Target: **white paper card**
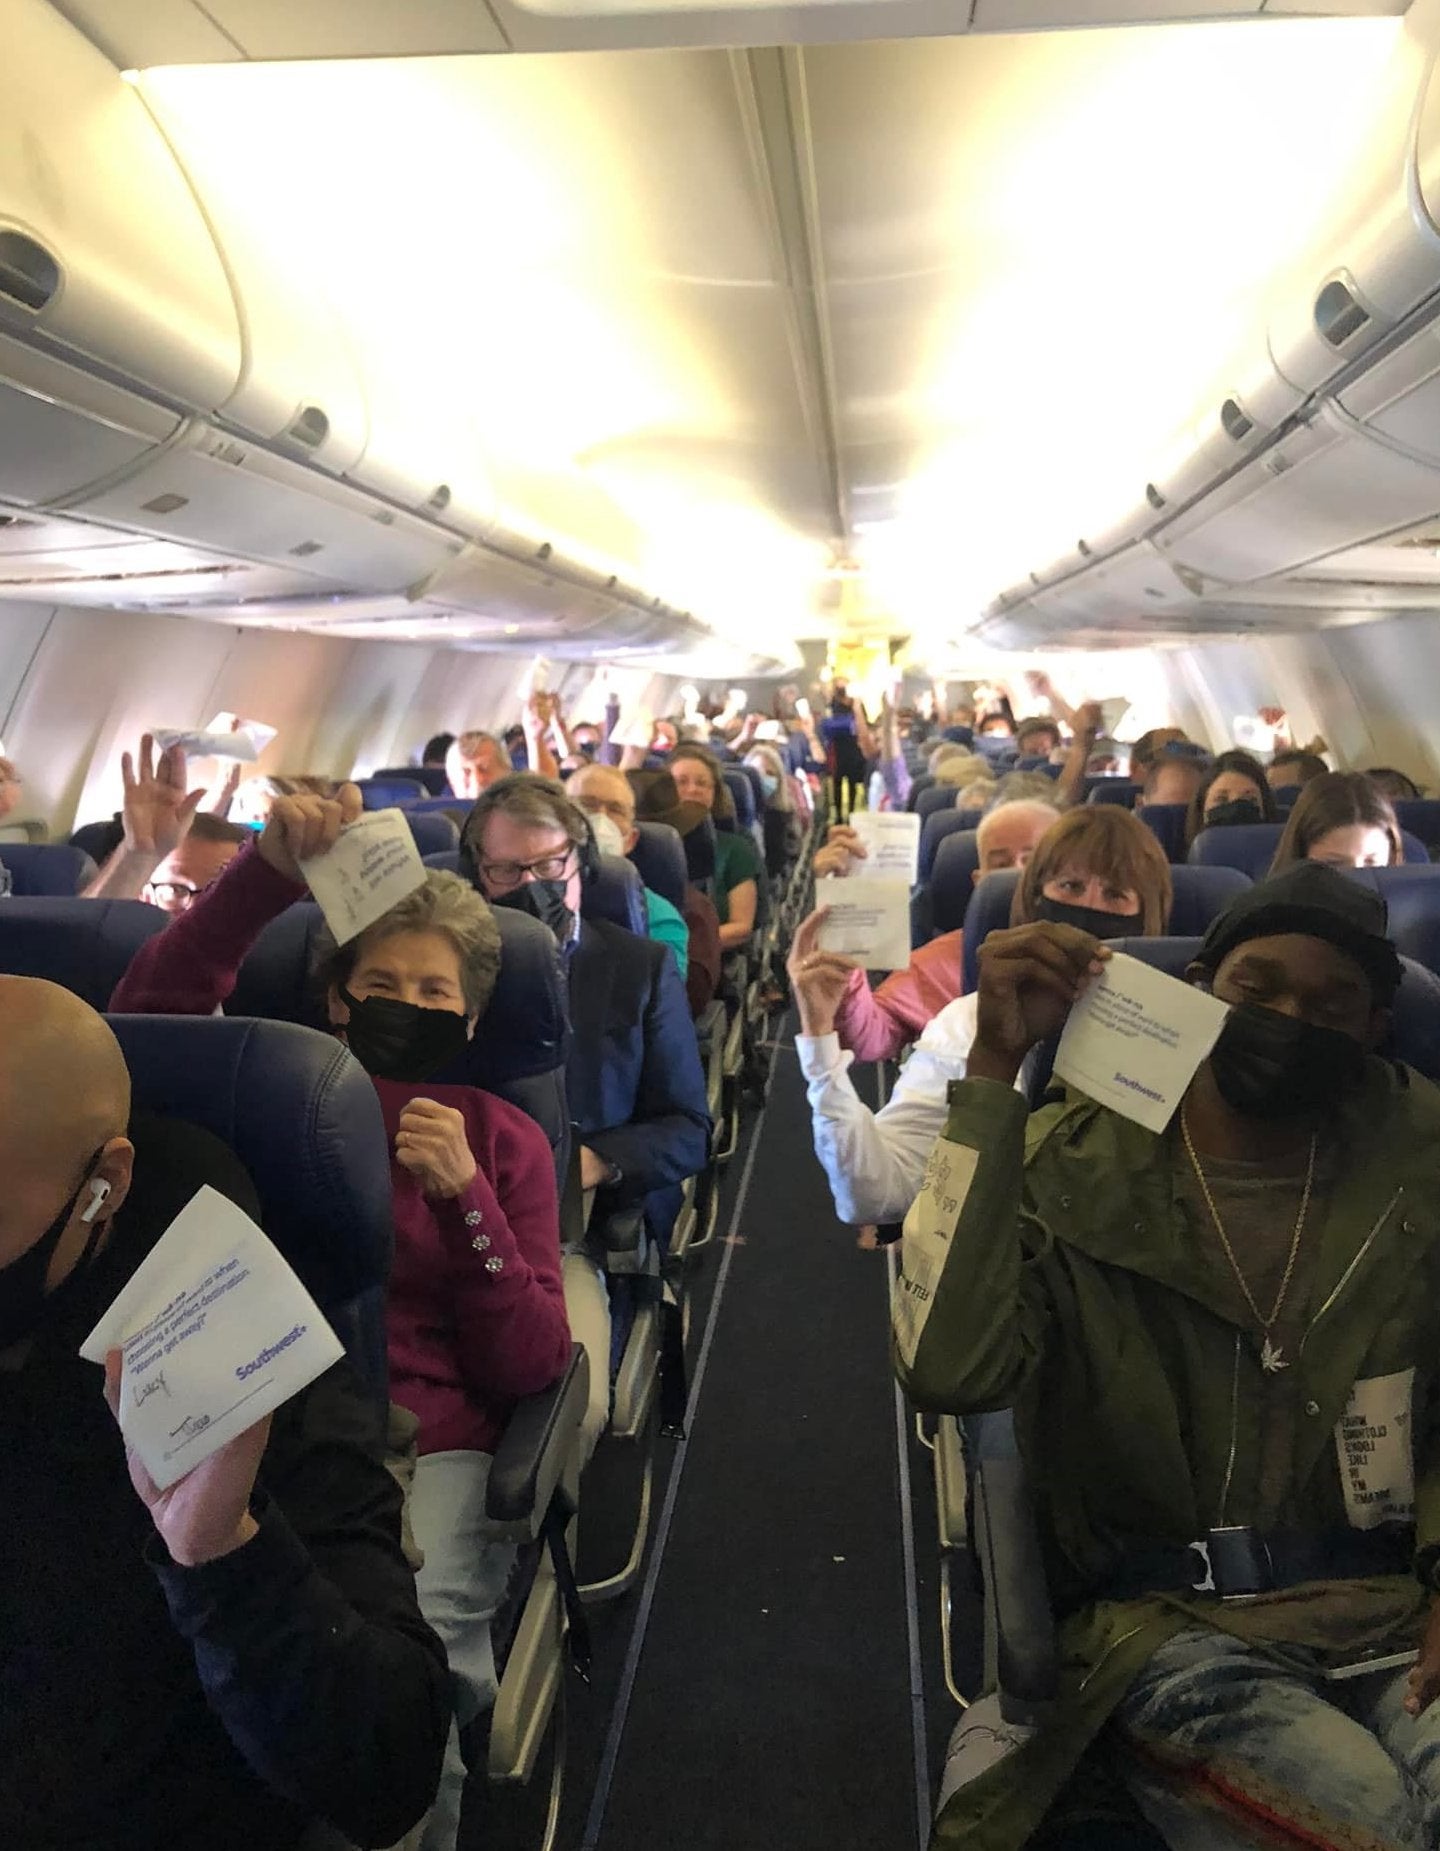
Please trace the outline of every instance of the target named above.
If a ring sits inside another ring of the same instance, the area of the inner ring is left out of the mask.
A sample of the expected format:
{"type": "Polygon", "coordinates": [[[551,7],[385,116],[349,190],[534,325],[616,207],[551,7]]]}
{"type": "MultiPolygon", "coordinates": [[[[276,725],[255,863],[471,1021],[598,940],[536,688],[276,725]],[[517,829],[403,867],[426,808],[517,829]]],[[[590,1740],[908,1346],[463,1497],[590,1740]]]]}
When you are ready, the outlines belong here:
{"type": "Polygon", "coordinates": [[[829,914],[819,932],[819,949],[853,959],[867,970],[891,971],[905,968],[910,960],[910,882],[892,877],[826,882],[821,899],[829,914]]]}
{"type": "Polygon", "coordinates": [[[849,821],[866,851],[866,859],[852,862],[849,872],[851,878],[900,878],[913,885],[918,878],[918,855],[922,818],[916,813],[861,810],[853,813],[849,821]]]}
{"type": "Polygon", "coordinates": [[[1112,737],[1128,712],[1131,704],[1127,697],[1111,697],[1103,700],[1099,703],[1102,717],[1102,730],[1104,735],[1112,737]]]}
{"type": "Polygon", "coordinates": [[[1412,1440],[1412,1409],[1415,1368],[1356,1381],[1334,1435],[1349,1525],[1366,1531],[1388,1522],[1413,1522],[1415,1517],[1415,1479],[1412,1440]]]}
{"type": "Polygon", "coordinates": [[[301,866],[314,900],[319,904],[337,943],[344,945],[425,883],[426,871],[403,813],[396,807],[367,813],[345,828],[333,847],[304,861],[301,866]]]}
{"type": "Polygon", "coordinates": [[[168,1487],[327,1370],[344,1351],[314,1301],[276,1248],[243,1211],[207,1184],[176,1218],[85,1341],[80,1355],[102,1364],[109,1349],[123,1351],[120,1427],[158,1487],[168,1487]]]}
{"type": "Polygon", "coordinates": [[[649,751],[654,736],[654,721],[649,714],[642,710],[636,712],[630,719],[619,724],[611,736],[612,742],[622,747],[629,747],[649,751]]]}
{"type": "Polygon", "coordinates": [[[178,745],[188,756],[207,758],[221,758],[254,764],[258,756],[254,742],[247,732],[182,730],[154,728],[152,732],[157,745],[162,751],[178,745]]]}
{"type": "Polygon", "coordinates": [[[980,1154],[974,1148],[954,1143],[942,1135],[932,1147],[922,1188],[907,1214],[903,1228],[896,1288],[892,1303],[892,1324],[898,1352],[906,1367],[912,1367],[945,1265],[954,1232],[977,1170],[980,1154]]]}
{"type": "Polygon", "coordinates": [[[1122,953],[1111,958],[1070,1013],[1057,1050],[1054,1074],[1095,1100],[1157,1133],[1165,1129],[1199,1066],[1213,1048],[1228,1012],[1226,1005],[1206,993],[1122,953]]]}
{"type": "Polygon", "coordinates": [[[243,719],[230,712],[222,711],[212,719],[206,730],[209,734],[241,732],[250,739],[257,755],[264,752],[266,748],[277,736],[277,729],[252,719],[243,719]]]}

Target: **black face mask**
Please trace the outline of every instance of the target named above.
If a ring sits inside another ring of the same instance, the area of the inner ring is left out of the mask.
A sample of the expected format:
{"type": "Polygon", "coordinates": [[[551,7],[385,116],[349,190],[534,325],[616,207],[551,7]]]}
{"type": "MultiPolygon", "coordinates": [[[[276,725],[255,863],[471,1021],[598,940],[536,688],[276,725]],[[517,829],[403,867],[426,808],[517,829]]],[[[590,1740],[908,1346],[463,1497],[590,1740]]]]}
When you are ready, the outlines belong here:
{"type": "Polygon", "coordinates": [[[510,908],[536,918],[550,929],[562,948],[568,946],[574,933],[575,915],[566,902],[568,882],[537,879],[525,882],[508,892],[494,897],[490,902],[493,906],[510,908]]]}
{"type": "Polygon", "coordinates": [[[37,1242],[16,1260],[0,1271],[0,1352],[33,1333],[44,1316],[51,1313],[88,1269],[106,1224],[103,1220],[93,1226],[85,1249],[67,1277],[48,1295],[44,1286],[51,1261],[99,1158],[98,1151],[87,1167],[86,1175],[37,1242]]]}
{"type": "Polygon", "coordinates": [[[1257,824],[1263,821],[1262,806],[1256,798],[1233,799],[1216,805],[1204,813],[1203,826],[1207,828],[1257,824]]]}
{"type": "Polygon", "coordinates": [[[356,1000],[342,984],[338,992],[350,1011],[345,1029],[346,1041],[352,1054],[372,1077],[401,1082],[426,1080],[461,1058],[469,1039],[467,1019],[461,1014],[445,1008],[429,1008],[390,998],[374,997],[356,1000]]]}
{"type": "Polygon", "coordinates": [[[1232,1109],[1247,1116],[1264,1119],[1311,1116],[1338,1106],[1363,1083],[1366,1055],[1360,1043],[1341,1031],[1320,1027],[1260,1005],[1246,1003],[1232,1008],[1209,1060],[1220,1095],[1232,1109]]]}
{"type": "Polygon", "coordinates": [[[1120,915],[1103,910],[1060,902],[1042,896],[1034,908],[1034,915],[1039,920],[1074,927],[1100,940],[1122,938],[1142,933],[1140,914],[1120,915]]]}

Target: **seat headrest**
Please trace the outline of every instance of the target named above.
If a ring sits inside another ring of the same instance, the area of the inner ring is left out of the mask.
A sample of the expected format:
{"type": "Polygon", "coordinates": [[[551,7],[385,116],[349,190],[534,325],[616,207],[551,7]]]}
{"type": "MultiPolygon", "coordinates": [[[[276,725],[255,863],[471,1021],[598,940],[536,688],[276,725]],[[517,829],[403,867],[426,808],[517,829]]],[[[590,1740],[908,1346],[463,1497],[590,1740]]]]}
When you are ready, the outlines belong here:
{"type": "Polygon", "coordinates": [[[1255,882],[1263,879],[1274,857],[1284,826],[1279,823],[1260,823],[1203,828],[1190,847],[1188,857],[1192,865],[1232,867],[1245,873],[1255,882]]]}
{"type": "MultiPolygon", "coordinates": [[[[918,880],[923,884],[932,878],[941,846],[947,839],[957,835],[974,838],[978,835],[969,815],[952,808],[930,813],[923,818],[917,865],[918,880]]],[[[978,868],[978,842],[971,840],[963,851],[971,857],[968,864],[970,869],[978,868]]]]}
{"type": "Polygon", "coordinates": [[[920,795],[935,786],[935,776],[928,771],[917,774],[912,780],[906,806],[909,811],[918,811],[920,795]]]}
{"type": "Polygon", "coordinates": [[[442,767],[424,766],[380,767],[371,774],[373,782],[399,782],[406,783],[419,782],[423,793],[432,796],[442,796],[448,787],[445,773],[442,767]]]}
{"type": "MultiPolygon", "coordinates": [[[[464,1075],[443,1076],[494,1090],[507,1081],[563,1067],[569,1044],[568,1014],[557,946],[550,930],[528,916],[503,908],[494,910],[502,941],[501,970],[492,999],[466,1058],[464,1075]]],[[[322,921],[319,906],[304,902],[291,906],[263,929],[242,966],[226,1013],[327,1027],[324,1001],[311,976],[314,940],[322,921]]]]}
{"type": "Polygon", "coordinates": [[[713,883],[715,876],[717,848],[715,826],[712,818],[706,817],[682,838],[690,881],[698,885],[713,883]]]}
{"type": "Polygon", "coordinates": [[[931,886],[934,903],[934,923],[937,935],[964,927],[962,959],[963,992],[974,990],[978,979],[978,950],[991,931],[1008,928],[1014,892],[1020,876],[1018,869],[989,873],[962,895],[958,855],[952,867],[943,848],[931,886]]]}
{"type": "Polygon", "coordinates": [[[389,1272],[392,1238],[390,1159],[379,1102],[366,1073],[335,1038],[286,1022],[168,1016],[118,1015],[107,1018],[130,1068],[135,1103],[144,1109],[206,1128],[228,1145],[249,1172],[259,1197],[266,1232],[295,1269],[342,1337],[372,1384],[384,1381],[383,1295],[389,1272]],[[374,1317],[357,1319],[356,1306],[370,1296],[374,1317]]]}
{"type": "Polygon", "coordinates": [[[1176,866],[1171,869],[1173,896],[1170,922],[1171,934],[1180,936],[1203,935],[1211,923],[1237,895],[1252,886],[1250,879],[1238,870],[1230,867],[1206,867],[1176,866]]]}
{"type": "Polygon", "coordinates": [[[0,862],[10,871],[12,895],[22,897],[74,897],[97,873],[96,865],[88,854],[69,844],[22,844],[0,843],[0,862]]]}
{"type": "Polygon", "coordinates": [[[1114,776],[1097,776],[1084,779],[1084,800],[1088,803],[1112,803],[1127,808],[1133,808],[1138,800],[1142,786],[1138,781],[1114,776]]]}
{"type": "Polygon", "coordinates": [[[583,886],[581,900],[582,917],[594,920],[605,920],[643,937],[649,932],[643,885],[638,869],[629,859],[601,854],[597,871],[583,886]]]}
{"type": "Polygon", "coordinates": [[[428,794],[425,784],[418,776],[391,776],[355,780],[362,797],[364,810],[378,810],[425,798],[428,794]]]}
{"type": "Polygon", "coordinates": [[[408,810],[404,812],[417,849],[422,858],[458,848],[459,830],[452,816],[442,813],[417,813],[408,810]]]}
{"type": "Polygon", "coordinates": [[[1401,799],[1393,802],[1392,807],[1401,829],[1412,833],[1423,843],[1433,846],[1440,845],[1440,799],[1401,799]]]}
{"type": "Polygon", "coordinates": [[[1171,864],[1183,864],[1186,859],[1185,828],[1189,805],[1181,803],[1161,804],[1142,804],[1137,805],[1136,813],[1157,838],[1171,864]]]}
{"type": "Polygon", "coordinates": [[[426,868],[459,874],[459,847],[452,847],[441,851],[426,853],[421,857],[426,868]]]}
{"type": "Polygon", "coordinates": [[[915,809],[923,821],[938,813],[955,809],[960,786],[948,784],[934,784],[920,793],[914,804],[915,809]]]}
{"type": "Polygon", "coordinates": [[[1427,865],[1351,870],[1353,878],[1375,889],[1386,903],[1388,914],[1387,934],[1402,955],[1410,958],[1432,971],[1440,972],[1440,866],[1427,865]]]}
{"type": "Polygon", "coordinates": [[[636,824],[638,837],[629,857],[639,872],[643,885],[663,897],[679,910],[683,910],[688,874],[683,840],[672,826],[657,822],[641,821],[636,824]]]}
{"type": "Polygon", "coordinates": [[[733,802],[739,827],[747,829],[755,822],[757,810],[754,789],[745,768],[741,766],[724,765],[721,772],[733,802]]]}
{"type": "Polygon", "coordinates": [[[0,972],[46,979],[78,995],[96,1009],[103,1010],[141,945],[169,923],[165,912],[138,901],[12,897],[0,900],[0,972]]]}

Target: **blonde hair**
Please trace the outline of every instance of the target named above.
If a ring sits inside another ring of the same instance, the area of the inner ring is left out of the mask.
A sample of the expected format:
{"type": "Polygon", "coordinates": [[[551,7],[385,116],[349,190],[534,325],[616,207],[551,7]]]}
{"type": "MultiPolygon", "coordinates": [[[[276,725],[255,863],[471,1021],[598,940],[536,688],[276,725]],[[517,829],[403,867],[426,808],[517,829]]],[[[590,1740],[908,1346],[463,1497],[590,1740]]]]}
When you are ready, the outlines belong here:
{"type": "Polygon", "coordinates": [[[777,779],[777,789],[774,797],[765,799],[766,806],[784,812],[792,812],[796,807],[786,768],[779,753],[773,746],[763,742],[753,743],[745,756],[744,763],[749,765],[757,761],[756,769],[762,768],[777,779]]]}
{"type": "Polygon", "coordinates": [[[337,988],[347,983],[363,950],[402,933],[434,933],[448,940],[456,950],[467,1015],[481,1017],[490,1001],[501,969],[501,936],[492,911],[480,894],[457,874],[428,869],[425,884],[395,904],[383,917],[345,945],[337,945],[328,927],[322,925],[315,936],[313,970],[323,989],[337,988]]]}

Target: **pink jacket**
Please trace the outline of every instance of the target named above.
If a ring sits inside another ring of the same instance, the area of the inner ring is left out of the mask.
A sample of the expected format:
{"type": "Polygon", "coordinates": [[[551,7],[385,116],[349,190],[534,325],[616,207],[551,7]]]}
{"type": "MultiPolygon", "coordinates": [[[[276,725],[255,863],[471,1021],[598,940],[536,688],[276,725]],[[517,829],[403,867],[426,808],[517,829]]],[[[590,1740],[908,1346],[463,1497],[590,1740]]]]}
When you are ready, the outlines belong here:
{"type": "Polygon", "coordinates": [[[863,971],[854,972],[836,1015],[836,1029],[841,1045],[861,1060],[896,1059],[909,1043],[917,1039],[934,1016],[962,993],[962,934],[959,930],[938,937],[914,953],[907,969],[892,973],[872,992],[863,971]]]}

